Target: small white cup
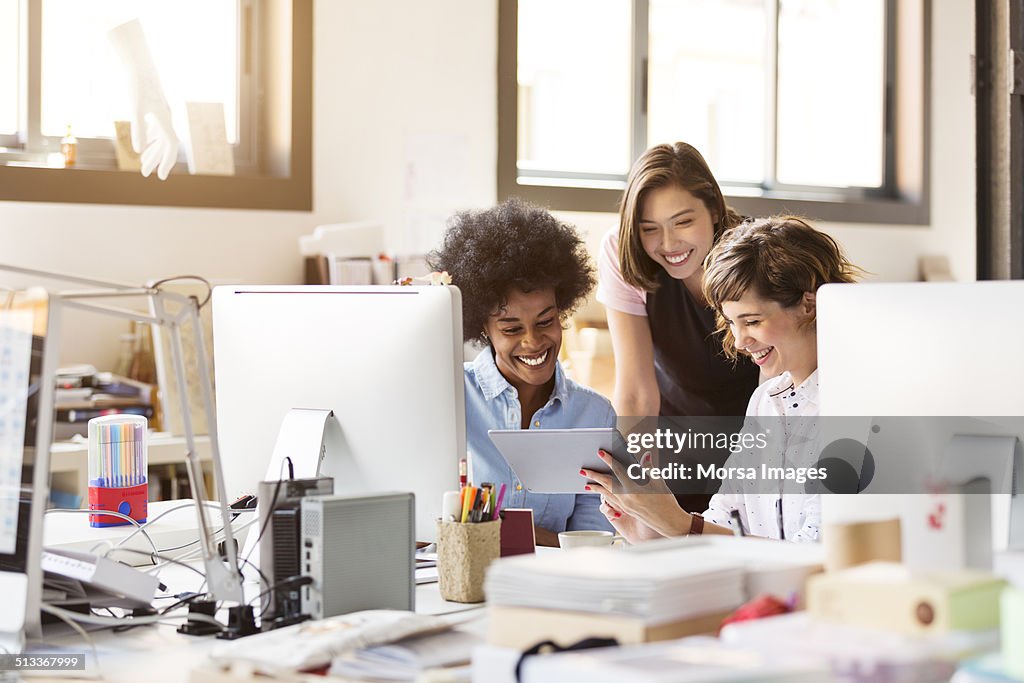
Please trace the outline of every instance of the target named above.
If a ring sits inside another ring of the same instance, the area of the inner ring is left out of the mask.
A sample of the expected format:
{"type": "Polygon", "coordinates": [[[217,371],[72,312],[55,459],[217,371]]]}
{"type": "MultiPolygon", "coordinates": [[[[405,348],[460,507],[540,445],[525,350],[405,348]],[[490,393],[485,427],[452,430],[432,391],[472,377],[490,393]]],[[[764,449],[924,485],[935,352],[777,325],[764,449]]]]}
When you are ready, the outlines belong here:
{"type": "Polygon", "coordinates": [[[615,535],[612,531],[596,530],[575,530],[560,532],[558,535],[560,547],[564,549],[568,549],[589,546],[609,546],[619,539],[620,543],[623,537],[615,535]]]}

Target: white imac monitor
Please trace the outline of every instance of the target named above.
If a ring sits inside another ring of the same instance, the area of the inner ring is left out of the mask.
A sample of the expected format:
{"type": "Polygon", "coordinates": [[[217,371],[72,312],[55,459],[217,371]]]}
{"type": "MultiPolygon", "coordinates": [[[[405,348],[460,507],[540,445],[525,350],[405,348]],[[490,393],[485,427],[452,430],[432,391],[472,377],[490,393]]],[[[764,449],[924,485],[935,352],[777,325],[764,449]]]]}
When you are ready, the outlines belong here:
{"type": "Polygon", "coordinates": [[[216,288],[213,293],[214,354],[218,436],[227,497],[256,492],[257,483],[265,479],[282,421],[290,409],[301,408],[333,410],[340,428],[339,447],[328,450],[321,470],[335,477],[335,493],[406,491],[415,493],[417,539],[434,541],[443,492],[458,489],[458,460],[466,456],[461,296],[456,287],[414,287],[237,286],[216,288]]]}
{"type": "MultiPolygon", "coordinates": [[[[1024,541],[1024,496],[1020,458],[1024,427],[1024,368],[1019,349],[1024,338],[1024,280],[963,283],[879,283],[827,285],[819,290],[817,301],[818,360],[823,431],[830,424],[851,424],[833,418],[867,416],[872,419],[859,439],[876,453],[893,452],[893,439],[903,439],[899,458],[875,459],[876,470],[866,492],[886,491],[879,496],[823,496],[824,521],[850,515],[857,506],[878,516],[897,512],[904,523],[904,551],[927,553],[930,533],[943,528],[945,507],[928,491],[924,476],[953,471],[970,474],[999,460],[1004,475],[995,490],[1018,493],[991,497],[991,539],[984,528],[958,529],[968,538],[992,540],[987,552],[1024,541]],[[924,416],[918,421],[907,420],[907,416],[924,416]]],[[[986,526],[976,518],[975,527],[986,526]]]]}
{"type": "Polygon", "coordinates": [[[40,381],[41,377],[53,377],[56,352],[46,350],[46,303],[39,306],[17,307],[0,309],[0,593],[3,603],[0,613],[0,654],[21,652],[26,636],[39,635],[42,571],[40,566],[43,518],[48,496],[50,438],[52,431],[52,385],[40,381]],[[48,364],[49,373],[44,373],[44,364],[48,364]],[[40,410],[41,405],[49,406],[49,410],[40,410]]]}

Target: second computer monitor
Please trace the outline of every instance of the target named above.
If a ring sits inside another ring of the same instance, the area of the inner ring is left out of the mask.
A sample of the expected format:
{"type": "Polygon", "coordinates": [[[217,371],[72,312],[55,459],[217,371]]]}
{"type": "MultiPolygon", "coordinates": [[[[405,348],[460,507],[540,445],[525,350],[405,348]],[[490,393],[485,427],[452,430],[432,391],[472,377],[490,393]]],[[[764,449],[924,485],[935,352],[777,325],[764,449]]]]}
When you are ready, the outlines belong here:
{"type": "Polygon", "coordinates": [[[338,447],[328,451],[324,466],[335,478],[337,491],[351,491],[354,481],[363,492],[408,491],[415,493],[417,538],[434,540],[443,492],[458,487],[458,460],[466,454],[461,299],[455,287],[306,287],[238,286],[216,288],[213,295],[215,370],[219,442],[227,495],[254,493],[258,482],[264,479],[282,420],[291,408],[333,409],[341,432],[338,447]]]}
{"type": "Polygon", "coordinates": [[[1000,282],[892,283],[825,285],[817,295],[818,362],[822,424],[835,434],[858,422],[849,416],[868,416],[863,433],[851,435],[877,454],[867,494],[880,490],[883,495],[871,498],[826,496],[822,506],[826,517],[869,510],[874,514],[903,511],[904,545],[916,543],[923,548],[932,543],[927,533],[913,533],[921,525],[941,531],[944,522],[913,507],[929,504],[928,477],[941,481],[944,472],[974,472],[977,477],[985,468],[977,436],[1006,456],[1005,468],[1014,460],[1014,473],[990,481],[992,491],[1015,491],[1011,506],[1010,495],[993,495],[992,543],[996,549],[1024,542],[1024,494],[1021,487],[1020,447],[1024,434],[1024,368],[1017,351],[1024,334],[1024,281],[1000,282]]]}

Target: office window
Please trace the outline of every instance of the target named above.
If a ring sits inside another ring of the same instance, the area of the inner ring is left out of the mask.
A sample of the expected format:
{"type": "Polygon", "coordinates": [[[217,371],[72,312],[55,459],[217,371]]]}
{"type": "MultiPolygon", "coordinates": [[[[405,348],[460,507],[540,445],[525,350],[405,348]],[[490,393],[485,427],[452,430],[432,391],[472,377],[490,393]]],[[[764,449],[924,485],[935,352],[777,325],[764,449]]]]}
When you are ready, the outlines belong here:
{"type": "Polygon", "coordinates": [[[926,0],[898,4],[885,0],[500,0],[499,77],[499,196],[520,195],[563,209],[607,210],[624,184],[630,163],[650,145],[683,140],[701,149],[728,196],[785,201],[785,206],[760,203],[753,214],[793,208],[818,218],[920,222],[923,186],[897,174],[897,157],[916,167],[915,181],[921,180],[924,157],[919,148],[927,123],[923,86],[926,0]],[[917,202],[919,209],[886,216],[875,210],[859,216],[837,205],[863,205],[875,200],[891,208],[900,201],[917,202]],[[922,114],[914,126],[905,116],[910,110],[922,114]],[[899,132],[913,139],[901,151],[899,132]],[[516,65],[514,88],[510,78],[510,64],[516,65]],[[906,108],[901,122],[896,115],[899,106],[906,108]],[[895,95],[897,79],[905,94],[895,95]]]}
{"type": "MultiPolygon", "coordinates": [[[[47,137],[62,137],[69,122],[78,138],[112,138],[113,120],[130,118],[131,104],[121,61],[106,36],[109,29],[132,17],[140,18],[169,103],[192,101],[224,103],[228,142],[238,143],[239,92],[240,72],[238,61],[241,6],[234,0],[119,0],[86,3],[81,0],[42,0],[41,33],[41,134],[47,137]]],[[[175,119],[175,128],[180,131],[187,130],[187,121],[175,119]]],[[[177,116],[181,107],[173,107],[177,116]]]]}
{"type": "Polygon", "coordinates": [[[310,128],[312,0],[51,0],[0,0],[0,176],[9,183],[0,183],[0,199],[28,199],[264,208],[311,208],[310,128]],[[137,185],[134,171],[115,174],[114,120],[132,120],[132,94],[124,65],[108,39],[109,29],[136,17],[141,24],[181,141],[178,164],[163,187],[137,185]],[[224,105],[226,135],[234,155],[235,175],[231,177],[195,176],[186,181],[188,125],[185,102],[218,102],[224,105]],[[69,127],[79,143],[75,167],[59,168],[61,139],[69,127]],[[43,170],[56,195],[36,196],[30,187],[39,185],[43,170]],[[82,188],[98,184],[106,190],[96,194],[82,188]],[[309,187],[284,188],[292,178],[309,187]]]}
{"type": "Polygon", "coordinates": [[[518,81],[520,115],[518,166],[524,172],[579,172],[595,176],[624,174],[631,163],[629,98],[621,96],[629,91],[631,46],[628,32],[621,29],[630,23],[631,0],[562,0],[554,3],[543,0],[521,0],[519,7],[520,19],[518,81]],[[565,40],[563,32],[583,15],[587,16],[587,41],[565,40]]]}
{"type": "Polygon", "coordinates": [[[13,142],[18,129],[18,100],[16,96],[19,86],[18,65],[19,39],[18,0],[0,0],[0,146],[13,142]]]}

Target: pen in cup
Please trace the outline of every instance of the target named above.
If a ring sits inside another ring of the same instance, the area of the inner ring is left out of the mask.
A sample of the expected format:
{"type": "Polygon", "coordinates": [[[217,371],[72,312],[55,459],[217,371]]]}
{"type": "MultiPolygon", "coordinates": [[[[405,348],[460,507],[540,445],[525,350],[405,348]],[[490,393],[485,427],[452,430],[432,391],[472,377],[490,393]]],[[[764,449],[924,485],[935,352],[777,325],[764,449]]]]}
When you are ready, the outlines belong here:
{"type": "Polygon", "coordinates": [[[492,515],[492,519],[497,519],[500,513],[501,507],[503,503],[503,499],[506,491],[506,484],[502,482],[499,488],[495,505],[494,510],[492,515]]]}

